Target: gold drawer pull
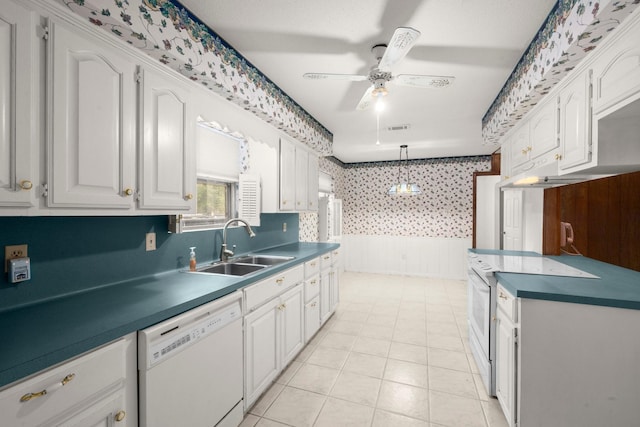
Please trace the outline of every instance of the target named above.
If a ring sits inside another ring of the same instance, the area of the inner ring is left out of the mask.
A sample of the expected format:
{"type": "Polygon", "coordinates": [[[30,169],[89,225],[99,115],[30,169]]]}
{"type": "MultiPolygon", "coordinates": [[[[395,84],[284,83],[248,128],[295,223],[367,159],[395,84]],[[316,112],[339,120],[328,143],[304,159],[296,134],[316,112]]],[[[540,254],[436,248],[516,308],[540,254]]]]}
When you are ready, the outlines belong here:
{"type": "Polygon", "coordinates": [[[184,198],[187,202],[188,201],[193,199],[193,194],[189,193],[184,196],[184,198]]]}
{"type": "Polygon", "coordinates": [[[280,304],[277,308],[279,308],[277,309],[281,311],[285,310],[286,306],[286,304],[282,303],[284,304],[280,304]]]}
{"type": "Polygon", "coordinates": [[[499,298],[506,300],[509,298],[502,292],[499,293],[499,298]]]}
{"type": "MultiPolygon", "coordinates": [[[[48,393],[46,388],[38,392],[32,393],[28,393],[22,396],[20,399],[21,402],[26,402],[32,399],[42,397],[48,393]]],[[[48,388],[53,389],[63,386],[67,384],[74,379],[75,375],[73,373],[64,377],[60,382],[56,383],[48,388]]]]}
{"type": "Polygon", "coordinates": [[[315,279],[310,282],[311,285],[315,285],[317,283],[317,279],[316,281],[315,279]]]}
{"type": "Polygon", "coordinates": [[[315,302],[311,304],[311,307],[316,307],[317,303],[315,302]]]}
{"type": "Polygon", "coordinates": [[[311,262],[310,265],[311,267],[315,267],[316,266],[316,262],[314,261],[315,262],[311,262]]]}
{"type": "Polygon", "coordinates": [[[276,279],[276,283],[279,285],[282,285],[284,281],[284,278],[278,278],[280,279],[276,279]]]}
{"type": "Polygon", "coordinates": [[[120,422],[120,421],[124,420],[125,416],[126,416],[126,412],[124,410],[120,410],[115,414],[114,418],[116,422],[120,422]]]}
{"type": "Polygon", "coordinates": [[[327,260],[330,259],[330,256],[325,256],[323,259],[327,260]]]}

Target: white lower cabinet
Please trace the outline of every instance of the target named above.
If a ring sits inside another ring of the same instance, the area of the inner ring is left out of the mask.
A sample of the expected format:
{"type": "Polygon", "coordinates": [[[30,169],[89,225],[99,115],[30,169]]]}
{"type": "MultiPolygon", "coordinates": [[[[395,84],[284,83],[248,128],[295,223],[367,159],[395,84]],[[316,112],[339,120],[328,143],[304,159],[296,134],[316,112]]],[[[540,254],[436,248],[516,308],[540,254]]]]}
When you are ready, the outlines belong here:
{"type": "Polygon", "coordinates": [[[497,334],[496,341],[496,395],[500,405],[510,426],[515,426],[517,422],[516,396],[515,394],[517,382],[517,372],[516,368],[517,359],[518,329],[513,319],[513,308],[514,298],[504,288],[498,287],[498,307],[496,319],[496,330],[497,334]]]}
{"type": "Polygon", "coordinates": [[[22,382],[0,391],[0,412],[3,418],[2,424],[10,426],[101,426],[137,426],[137,382],[136,378],[137,360],[135,333],[34,376],[22,382]]]}
{"type": "Polygon", "coordinates": [[[312,300],[305,305],[305,342],[308,342],[315,334],[319,330],[320,326],[320,303],[319,298],[320,298],[317,294],[312,300]]]}
{"type": "Polygon", "coordinates": [[[303,293],[304,285],[300,283],[276,298],[272,299],[245,316],[244,320],[245,338],[245,396],[244,400],[245,410],[249,408],[268,387],[281,371],[298,353],[304,345],[303,293]]]}

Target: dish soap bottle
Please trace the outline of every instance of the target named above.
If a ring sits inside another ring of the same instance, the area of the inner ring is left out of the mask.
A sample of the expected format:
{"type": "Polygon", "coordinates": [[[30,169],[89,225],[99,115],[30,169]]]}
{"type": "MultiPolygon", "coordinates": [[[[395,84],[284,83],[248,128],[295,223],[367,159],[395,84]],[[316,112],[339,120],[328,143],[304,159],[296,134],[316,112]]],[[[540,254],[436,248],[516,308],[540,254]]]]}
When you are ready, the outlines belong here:
{"type": "Polygon", "coordinates": [[[190,247],[190,254],[189,267],[190,271],[196,271],[196,256],[195,251],[196,247],[190,247]]]}

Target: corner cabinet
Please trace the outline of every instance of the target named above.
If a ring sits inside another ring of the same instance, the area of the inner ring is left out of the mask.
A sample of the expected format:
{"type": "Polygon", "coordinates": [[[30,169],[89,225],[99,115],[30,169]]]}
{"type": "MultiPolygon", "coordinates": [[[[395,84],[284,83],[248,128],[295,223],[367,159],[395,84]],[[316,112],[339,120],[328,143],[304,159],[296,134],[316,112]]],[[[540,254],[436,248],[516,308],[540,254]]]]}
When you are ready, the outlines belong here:
{"type": "Polygon", "coordinates": [[[33,94],[35,72],[31,54],[34,44],[35,35],[33,31],[35,24],[34,14],[11,1],[4,1],[0,13],[0,207],[22,207],[27,208],[35,205],[37,157],[37,136],[33,124],[35,115],[34,110],[33,94]]]}
{"type": "Polygon", "coordinates": [[[135,177],[135,130],[136,111],[135,64],[105,44],[56,23],[50,21],[47,54],[47,81],[50,119],[48,123],[47,163],[48,173],[48,188],[47,207],[93,208],[129,210],[134,207],[135,177]]]}
{"type": "Polygon", "coordinates": [[[191,160],[187,155],[193,150],[187,145],[191,144],[192,127],[196,120],[191,120],[188,108],[189,91],[171,76],[160,74],[141,67],[138,72],[140,116],[143,120],[139,124],[140,131],[139,164],[139,181],[140,185],[139,208],[147,209],[190,210],[194,196],[195,176],[190,165],[191,160]]]}

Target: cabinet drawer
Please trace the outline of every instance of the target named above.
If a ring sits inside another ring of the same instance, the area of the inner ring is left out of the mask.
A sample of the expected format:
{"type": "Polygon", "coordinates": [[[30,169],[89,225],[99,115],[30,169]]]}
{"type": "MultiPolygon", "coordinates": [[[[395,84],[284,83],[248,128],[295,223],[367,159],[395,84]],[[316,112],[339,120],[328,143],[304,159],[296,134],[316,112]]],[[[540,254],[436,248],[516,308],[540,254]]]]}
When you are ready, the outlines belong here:
{"type": "Polygon", "coordinates": [[[321,269],[329,268],[332,264],[332,252],[328,252],[320,256],[321,262],[321,269]]]}
{"type": "Polygon", "coordinates": [[[305,280],[304,293],[305,298],[305,302],[309,302],[313,298],[319,294],[320,286],[320,278],[319,274],[312,277],[305,280]]]}
{"type": "Polygon", "coordinates": [[[73,411],[78,411],[93,403],[98,392],[106,393],[124,387],[126,375],[126,347],[124,339],[111,344],[37,375],[23,382],[8,388],[0,392],[0,412],[5,423],[8,419],[8,425],[39,425],[68,412],[65,416],[71,415],[73,411]]]}
{"type": "Polygon", "coordinates": [[[300,265],[271,276],[244,289],[245,302],[246,306],[246,312],[251,311],[267,301],[279,295],[287,289],[303,280],[304,276],[304,265],[300,265]]]}
{"type": "Polygon", "coordinates": [[[320,257],[318,257],[304,263],[304,270],[305,278],[309,278],[315,275],[319,272],[320,266],[320,257]]]}
{"type": "Polygon", "coordinates": [[[497,303],[498,309],[502,310],[512,322],[517,323],[517,309],[516,298],[503,287],[502,285],[498,284],[497,291],[497,303]]]}

